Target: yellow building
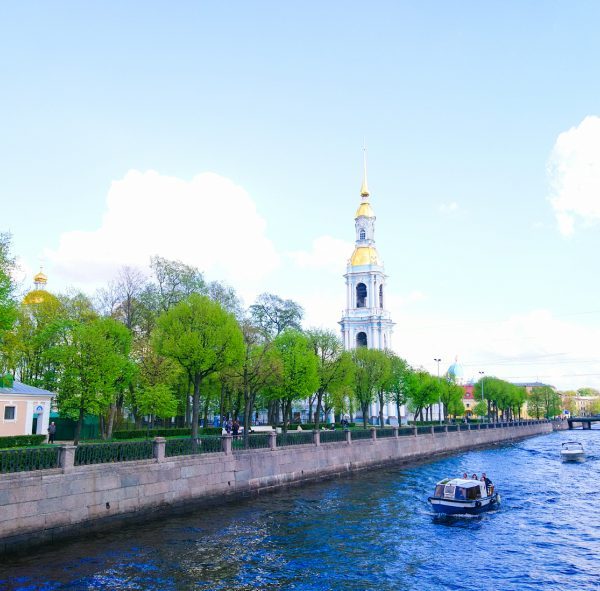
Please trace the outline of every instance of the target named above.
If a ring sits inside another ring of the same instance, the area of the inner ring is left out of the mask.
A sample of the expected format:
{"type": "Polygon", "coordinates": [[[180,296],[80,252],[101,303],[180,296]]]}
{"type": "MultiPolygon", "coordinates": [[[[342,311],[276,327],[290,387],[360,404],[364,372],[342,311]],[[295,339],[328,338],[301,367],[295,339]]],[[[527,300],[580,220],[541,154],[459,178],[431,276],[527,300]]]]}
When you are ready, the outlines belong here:
{"type": "Polygon", "coordinates": [[[0,386],[0,436],[9,436],[37,434],[47,434],[52,400],[54,396],[52,392],[15,381],[9,386],[5,383],[0,386]]]}

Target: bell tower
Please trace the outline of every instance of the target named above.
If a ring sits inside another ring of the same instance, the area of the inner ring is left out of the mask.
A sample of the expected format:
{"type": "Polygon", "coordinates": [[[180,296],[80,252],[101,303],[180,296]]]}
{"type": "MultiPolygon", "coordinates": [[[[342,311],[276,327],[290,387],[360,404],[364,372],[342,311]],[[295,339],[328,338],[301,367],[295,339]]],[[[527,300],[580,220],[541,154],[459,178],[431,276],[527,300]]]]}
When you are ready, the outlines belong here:
{"type": "Polygon", "coordinates": [[[340,323],[343,343],[346,351],[361,346],[381,350],[391,348],[391,338],[394,325],[386,308],[386,277],[383,265],[375,246],[375,215],[370,203],[370,194],[367,184],[366,150],[363,150],[363,180],[360,193],[361,200],[355,215],[355,248],[348,262],[345,276],[346,284],[346,306],[340,323]]]}

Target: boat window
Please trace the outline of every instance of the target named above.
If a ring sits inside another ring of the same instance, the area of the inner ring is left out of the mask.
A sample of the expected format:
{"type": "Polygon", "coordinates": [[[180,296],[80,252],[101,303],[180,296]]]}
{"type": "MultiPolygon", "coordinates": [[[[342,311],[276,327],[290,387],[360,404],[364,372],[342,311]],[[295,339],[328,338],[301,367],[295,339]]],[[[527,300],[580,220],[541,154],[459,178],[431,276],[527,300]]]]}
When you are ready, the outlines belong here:
{"type": "Polygon", "coordinates": [[[436,487],[434,496],[439,497],[443,497],[444,493],[444,485],[437,485],[436,487]]]}
{"type": "Polygon", "coordinates": [[[455,498],[458,499],[464,500],[468,497],[466,495],[467,489],[461,487],[457,487],[456,492],[455,498]]]}
{"type": "Polygon", "coordinates": [[[477,487],[472,487],[467,490],[468,494],[467,498],[470,500],[480,498],[481,494],[480,491],[480,487],[476,486],[477,487]]]}

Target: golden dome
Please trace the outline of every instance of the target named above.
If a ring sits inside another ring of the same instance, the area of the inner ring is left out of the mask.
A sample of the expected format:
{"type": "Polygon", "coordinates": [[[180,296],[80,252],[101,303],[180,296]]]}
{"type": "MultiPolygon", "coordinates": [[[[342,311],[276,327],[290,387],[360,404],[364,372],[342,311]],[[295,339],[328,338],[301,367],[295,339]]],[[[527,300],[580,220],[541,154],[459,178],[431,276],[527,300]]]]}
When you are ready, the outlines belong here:
{"type": "Polygon", "coordinates": [[[353,266],[372,265],[382,265],[376,250],[373,246],[366,246],[364,247],[356,247],[354,251],[350,260],[350,264],[353,266]]]}
{"type": "Polygon", "coordinates": [[[40,269],[40,272],[34,276],[34,283],[37,284],[46,284],[47,282],[47,277],[40,269]]]}
{"type": "Polygon", "coordinates": [[[373,209],[368,201],[363,201],[359,206],[356,212],[355,217],[356,218],[363,216],[365,217],[374,218],[375,216],[373,209]]]}

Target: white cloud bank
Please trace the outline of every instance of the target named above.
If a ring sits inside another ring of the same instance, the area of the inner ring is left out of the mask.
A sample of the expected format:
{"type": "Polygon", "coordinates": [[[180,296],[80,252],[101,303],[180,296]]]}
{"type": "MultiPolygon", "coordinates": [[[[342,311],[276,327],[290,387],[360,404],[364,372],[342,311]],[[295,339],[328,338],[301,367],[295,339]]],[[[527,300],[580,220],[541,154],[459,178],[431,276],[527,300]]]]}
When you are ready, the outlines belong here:
{"type": "Polygon", "coordinates": [[[295,263],[299,267],[303,269],[326,269],[343,273],[345,269],[345,263],[352,255],[354,248],[354,244],[350,242],[324,235],[313,240],[311,251],[292,251],[287,254],[295,263]]]}
{"type": "Polygon", "coordinates": [[[581,123],[558,136],[549,160],[548,169],[551,191],[550,201],[554,210],[560,232],[566,236],[573,234],[576,221],[591,224],[600,221],[600,117],[588,116],[581,123]]]}
{"type": "Polygon", "coordinates": [[[163,175],[151,170],[144,172],[131,170],[121,179],[112,183],[107,196],[106,209],[99,228],[93,231],[72,231],[61,235],[57,250],[45,252],[47,259],[53,263],[53,271],[65,280],[87,285],[101,283],[114,277],[116,269],[124,265],[147,267],[151,256],[156,254],[169,259],[176,259],[195,266],[215,278],[220,277],[236,285],[244,281],[257,280],[274,270],[279,265],[279,258],[272,243],[265,235],[266,222],[258,213],[254,202],[245,190],[228,179],[211,172],[199,174],[190,181],[163,175]]]}

